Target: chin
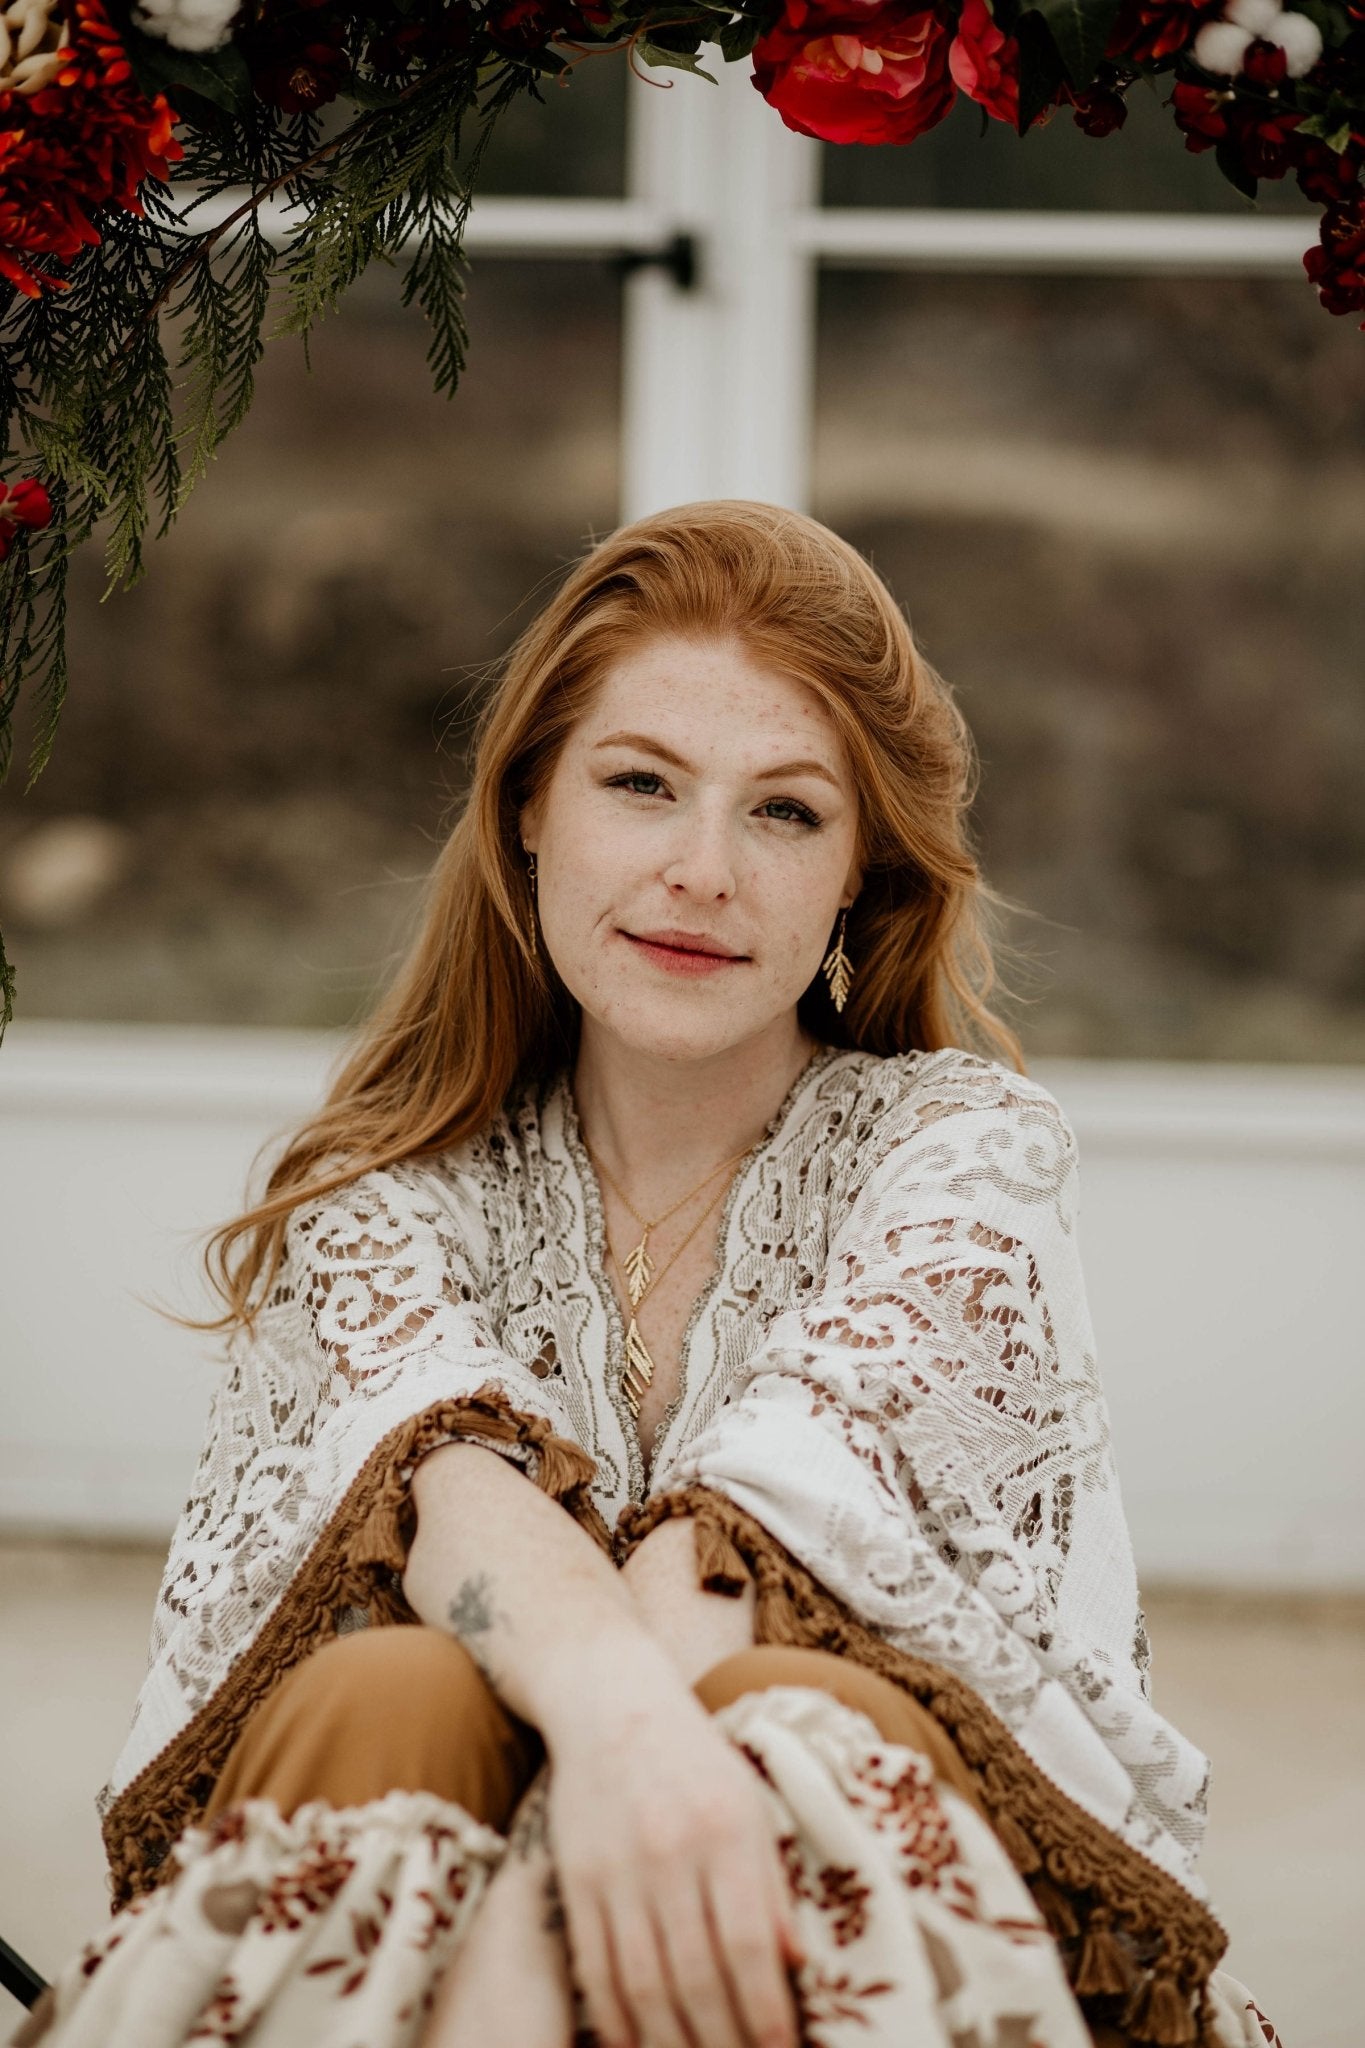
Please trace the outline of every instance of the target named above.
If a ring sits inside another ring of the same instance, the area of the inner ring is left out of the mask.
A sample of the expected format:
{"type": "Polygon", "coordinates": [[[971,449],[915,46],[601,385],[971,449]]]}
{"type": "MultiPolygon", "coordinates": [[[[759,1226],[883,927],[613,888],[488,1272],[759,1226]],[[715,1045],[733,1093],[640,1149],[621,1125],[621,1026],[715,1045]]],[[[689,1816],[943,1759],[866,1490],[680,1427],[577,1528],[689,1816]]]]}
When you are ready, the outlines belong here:
{"type": "Polygon", "coordinates": [[[598,1027],[635,1053],[669,1061],[684,1062],[714,1057],[752,1034],[753,1024],[729,1014],[708,1016],[682,1002],[644,1010],[636,1000],[628,1006],[609,1006],[604,1014],[590,1011],[598,1027]]]}

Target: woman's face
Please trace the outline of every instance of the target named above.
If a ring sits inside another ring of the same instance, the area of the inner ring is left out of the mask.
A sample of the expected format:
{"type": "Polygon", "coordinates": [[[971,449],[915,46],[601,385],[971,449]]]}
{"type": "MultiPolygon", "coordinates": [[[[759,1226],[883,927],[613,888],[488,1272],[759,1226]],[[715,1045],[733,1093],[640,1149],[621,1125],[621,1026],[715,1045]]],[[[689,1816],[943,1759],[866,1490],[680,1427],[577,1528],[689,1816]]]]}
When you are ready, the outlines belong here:
{"type": "Polygon", "coordinates": [[[566,986],[590,1019],[631,1048],[674,1060],[712,1056],[793,1018],[797,1000],[820,969],[840,907],[852,903],[862,879],[854,864],[857,802],[844,744],[818,697],[805,685],[755,664],[737,644],[667,638],[642,642],[612,668],[564,746],[542,800],[521,813],[522,843],[537,855],[539,916],[545,946],[566,986]],[[721,962],[698,954],[698,948],[734,956],[721,962]],[[673,937],[673,949],[648,942],[673,937]]]}

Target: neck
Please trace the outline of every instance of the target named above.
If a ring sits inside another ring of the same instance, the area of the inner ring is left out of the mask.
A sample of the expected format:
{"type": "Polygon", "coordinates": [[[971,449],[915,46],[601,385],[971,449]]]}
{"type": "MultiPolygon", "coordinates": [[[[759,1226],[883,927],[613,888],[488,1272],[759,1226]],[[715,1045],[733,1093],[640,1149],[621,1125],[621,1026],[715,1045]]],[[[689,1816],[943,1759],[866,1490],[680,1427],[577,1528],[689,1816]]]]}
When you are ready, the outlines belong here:
{"type": "Polygon", "coordinates": [[[644,1216],[659,1214],[713,1167],[756,1144],[818,1046],[791,1014],[755,1039],[715,1055],[691,1060],[670,1060],[620,1044],[584,1016],[572,1087],[584,1139],[644,1216]]]}

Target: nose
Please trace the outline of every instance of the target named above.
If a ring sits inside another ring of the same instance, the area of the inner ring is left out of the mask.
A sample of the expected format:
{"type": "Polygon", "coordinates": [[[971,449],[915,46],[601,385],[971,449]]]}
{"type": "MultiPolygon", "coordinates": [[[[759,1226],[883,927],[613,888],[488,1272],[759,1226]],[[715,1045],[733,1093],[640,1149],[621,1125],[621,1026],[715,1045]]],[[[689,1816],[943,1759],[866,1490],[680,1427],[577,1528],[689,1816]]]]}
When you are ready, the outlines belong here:
{"type": "Polygon", "coordinates": [[[687,816],[678,820],[677,833],[661,876],[670,891],[710,902],[727,899],[735,892],[736,874],[734,852],[726,819],[700,805],[691,807],[687,816]]]}

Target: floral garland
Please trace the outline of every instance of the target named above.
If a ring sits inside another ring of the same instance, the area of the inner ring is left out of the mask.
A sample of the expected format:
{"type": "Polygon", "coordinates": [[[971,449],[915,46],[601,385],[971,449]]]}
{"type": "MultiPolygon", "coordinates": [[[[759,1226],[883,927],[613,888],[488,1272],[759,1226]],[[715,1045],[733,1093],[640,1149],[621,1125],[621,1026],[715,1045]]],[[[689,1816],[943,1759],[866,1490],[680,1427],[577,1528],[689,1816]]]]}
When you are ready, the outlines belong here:
{"type": "MultiPolygon", "coordinates": [[[[1365,313],[1365,0],[1053,0],[460,0],[0,0],[0,782],[10,768],[12,714],[22,685],[35,682],[40,703],[29,785],[47,760],[65,691],[66,562],[103,518],[110,585],[137,581],[154,500],[166,532],[221,441],[248,411],[273,283],[282,280],[288,305],[276,333],[303,333],[371,261],[409,252],[400,295],[427,317],[434,388],[453,394],[465,361],[463,230],[484,145],[505,106],[594,56],[625,51],[628,61],[700,72],[703,42],[750,66],[753,85],[790,129],[836,143],[907,144],[943,120],[960,92],[1022,136],[1067,110],[1085,134],[1102,138],[1122,125],[1132,85],[1168,75],[1176,127],[1246,195],[1289,173],[1324,212],[1304,267],[1329,313],[1365,313]],[[197,228],[170,196],[171,167],[198,195],[249,194],[214,227],[197,228]],[[260,232],[259,205],[280,193],[299,222],[284,250],[260,232]],[[163,344],[163,320],[179,330],[178,383],[163,344]],[[352,113],[324,136],[320,110],[349,101],[352,113]],[[471,121],[478,136],[462,164],[459,139],[471,121]]],[[[13,977],[0,944],[0,1034],[12,1011],[13,977]]]]}

